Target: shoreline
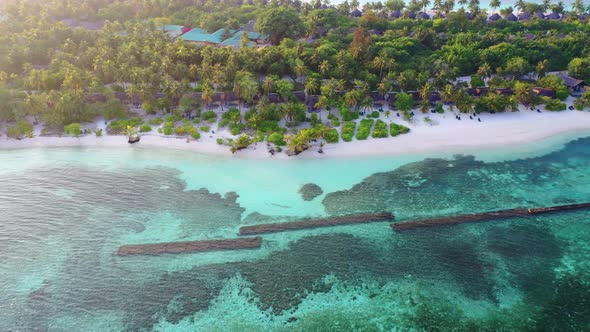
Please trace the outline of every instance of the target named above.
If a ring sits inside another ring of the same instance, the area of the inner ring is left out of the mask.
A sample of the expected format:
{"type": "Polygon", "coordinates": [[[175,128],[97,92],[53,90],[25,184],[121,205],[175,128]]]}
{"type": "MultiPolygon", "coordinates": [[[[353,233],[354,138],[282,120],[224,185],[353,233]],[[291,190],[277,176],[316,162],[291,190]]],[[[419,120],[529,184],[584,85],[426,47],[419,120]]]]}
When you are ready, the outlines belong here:
{"type": "Polygon", "coordinates": [[[250,159],[270,159],[281,160],[378,157],[408,155],[464,153],[483,152],[504,147],[524,153],[534,153],[540,149],[535,143],[555,139],[557,144],[562,144],[573,139],[590,135],[590,113],[577,111],[549,112],[539,113],[522,109],[520,112],[493,114],[481,114],[482,123],[468,119],[468,115],[461,121],[456,120],[453,113],[437,114],[417,114],[414,123],[403,122],[395,116],[383,120],[387,122],[392,121],[406,125],[411,128],[411,132],[400,136],[377,139],[357,140],[324,145],[324,154],[319,154],[317,144],[310,149],[295,157],[289,157],[284,153],[269,155],[265,141],[232,155],[227,146],[217,144],[213,136],[187,142],[186,138],[169,137],[153,134],[142,135],[140,143],[128,144],[125,136],[117,135],[70,137],[38,136],[21,140],[0,138],[0,150],[36,148],[65,147],[144,149],[160,148],[187,151],[208,155],[250,159]],[[434,124],[428,124],[423,120],[428,116],[434,124]]]}

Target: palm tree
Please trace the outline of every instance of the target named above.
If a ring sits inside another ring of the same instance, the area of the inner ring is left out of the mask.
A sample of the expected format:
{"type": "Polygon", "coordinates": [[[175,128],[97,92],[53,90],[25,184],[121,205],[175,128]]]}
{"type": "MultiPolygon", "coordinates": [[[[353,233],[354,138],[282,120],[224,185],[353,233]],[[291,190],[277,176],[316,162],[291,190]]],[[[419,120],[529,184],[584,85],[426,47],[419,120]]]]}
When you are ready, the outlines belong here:
{"type": "Polygon", "coordinates": [[[305,85],[304,85],[306,92],[306,94],[310,94],[312,95],[317,93],[320,89],[320,82],[318,78],[314,76],[310,76],[306,78],[305,85]]]}
{"type": "Polygon", "coordinates": [[[472,13],[479,13],[480,10],[479,5],[479,0],[470,0],[469,3],[469,8],[472,13]]]}
{"type": "Polygon", "coordinates": [[[499,0],[491,0],[490,5],[490,7],[494,9],[495,10],[501,6],[501,1],[499,0]]]}
{"type": "Polygon", "coordinates": [[[206,105],[210,105],[213,99],[214,91],[212,86],[208,83],[204,83],[204,85],[202,91],[201,98],[205,104],[206,105]]]}
{"type": "Polygon", "coordinates": [[[463,7],[468,3],[468,0],[458,0],[459,5],[463,7]]]}
{"type": "Polygon", "coordinates": [[[376,56],[378,57],[375,57],[372,63],[373,68],[378,69],[379,71],[379,78],[382,79],[383,77],[383,69],[385,68],[386,64],[386,59],[380,56],[376,56]]]}
{"type": "Polygon", "coordinates": [[[538,78],[544,77],[549,67],[549,61],[546,59],[541,61],[536,65],[535,69],[536,75],[537,73],[538,78]]]}
{"type": "Polygon", "coordinates": [[[551,0],[543,0],[542,5],[543,12],[547,12],[551,5],[551,0]]]}
{"type": "Polygon", "coordinates": [[[584,12],[585,8],[584,4],[583,4],[582,0],[575,0],[575,1],[572,6],[572,8],[576,13],[580,14],[584,12]]]}
{"type": "Polygon", "coordinates": [[[483,63],[478,69],[477,73],[485,82],[485,79],[490,77],[492,73],[492,70],[489,64],[487,63],[483,63]]]}
{"type": "Polygon", "coordinates": [[[526,4],[524,0],[517,0],[515,3],[515,7],[519,9],[519,12],[523,13],[522,12],[524,11],[526,4]]]}

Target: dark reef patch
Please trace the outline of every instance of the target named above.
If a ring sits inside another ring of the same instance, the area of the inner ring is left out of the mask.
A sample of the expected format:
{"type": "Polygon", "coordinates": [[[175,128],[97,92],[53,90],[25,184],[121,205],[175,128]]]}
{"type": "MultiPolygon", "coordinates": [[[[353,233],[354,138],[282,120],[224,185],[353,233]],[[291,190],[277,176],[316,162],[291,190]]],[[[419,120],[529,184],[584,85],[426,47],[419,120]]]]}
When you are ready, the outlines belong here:
{"type": "Polygon", "coordinates": [[[316,184],[312,183],[307,183],[302,186],[299,191],[302,197],[305,201],[311,201],[317,197],[323,194],[323,191],[321,187],[316,184]]]}

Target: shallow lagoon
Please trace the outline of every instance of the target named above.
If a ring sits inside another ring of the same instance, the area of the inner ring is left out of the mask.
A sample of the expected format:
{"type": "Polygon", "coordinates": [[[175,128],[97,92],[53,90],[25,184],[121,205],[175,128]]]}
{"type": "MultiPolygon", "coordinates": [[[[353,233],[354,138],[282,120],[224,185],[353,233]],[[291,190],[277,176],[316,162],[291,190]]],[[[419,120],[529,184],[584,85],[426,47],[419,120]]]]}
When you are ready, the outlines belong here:
{"type": "Polygon", "coordinates": [[[239,226],[311,216],[391,210],[399,220],[518,207],[590,202],[590,139],[580,139],[563,146],[563,138],[528,150],[514,147],[509,151],[489,151],[471,156],[416,156],[364,159],[252,160],[206,156],[177,151],[130,149],[39,149],[0,151],[0,295],[0,326],[12,331],[133,330],[204,331],[259,330],[431,330],[434,326],[462,330],[537,330],[551,322],[564,332],[588,328],[589,263],[590,211],[571,212],[531,218],[394,234],[387,222],[265,235],[261,250],[118,258],[113,252],[122,244],[236,237],[239,226]],[[305,183],[316,183],[324,193],[310,202],[302,200],[299,189],[305,183]]]}

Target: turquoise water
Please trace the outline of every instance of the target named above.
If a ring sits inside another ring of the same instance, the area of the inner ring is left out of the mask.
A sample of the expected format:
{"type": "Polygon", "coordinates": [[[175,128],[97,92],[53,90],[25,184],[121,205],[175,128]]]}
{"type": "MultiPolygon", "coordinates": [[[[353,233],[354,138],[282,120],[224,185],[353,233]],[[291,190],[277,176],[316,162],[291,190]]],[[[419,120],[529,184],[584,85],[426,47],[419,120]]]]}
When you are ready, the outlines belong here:
{"type": "Polygon", "coordinates": [[[319,216],[391,210],[399,221],[443,215],[520,207],[590,202],[590,137],[563,144],[563,139],[539,143],[534,149],[514,148],[472,154],[352,159],[290,160],[252,160],[206,156],[178,151],[135,149],[31,149],[0,152],[0,331],[479,331],[581,331],[590,330],[590,247],[590,210],[434,229],[394,233],[386,222],[264,235],[261,249],[172,255],[119,257],[114,254],[120,245],[129,244],[237,237],[239,226],[319,216]],[[306,202],[298,189],[310,182],[322,188],[323,194],[306,202]]]}

